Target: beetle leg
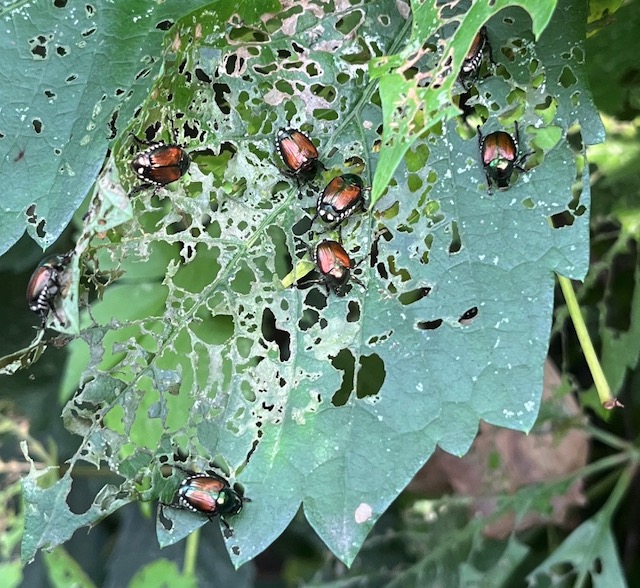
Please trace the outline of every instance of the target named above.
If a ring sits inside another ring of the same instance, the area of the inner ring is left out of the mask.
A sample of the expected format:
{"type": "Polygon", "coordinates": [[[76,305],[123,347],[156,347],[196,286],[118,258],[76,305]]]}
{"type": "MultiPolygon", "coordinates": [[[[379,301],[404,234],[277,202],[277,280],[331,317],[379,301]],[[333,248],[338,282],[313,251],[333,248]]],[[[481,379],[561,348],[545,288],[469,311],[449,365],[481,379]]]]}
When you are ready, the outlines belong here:
{"type": "Polygon", "coordinates": [[[482,160],[482,158],[483,138],[480,125],[477,125],[476,130],[477,130],[478,138],[478,144],[481,157],[482,160]]]}
{"type": "Polygon", "coordinates": [[[319,279],[315,279],[304,282],[304,286],[309,286],[317,284],[322,284],[326,286],[328,285],[327,280],[322,278],[317,278],[319,279]]]}
{"type": "Polygon", "coordinates": [[[153,186],[153,184],[149,183],[144,183],[134,188],[128,193],[127,197],[129,198],[140,192],[153,186]]]}
{"type": "Polygon", "coordinates": [[[351,276],[350,274],[350,281],[354,282],[361,286],[362,288],[366,290],[366,287],[364,283],[358,278],[352,274],[351,276]]]}
{"type": "Polygon", "coordinates": [[[490,195],[494,194],[493,193],[492,181],[490,176],[488,172],[486,171],[485,170],[485,174],[487,181],[487,193],[490,195]]]}
{"type": "MultiPolygon", "coordinates": [[[[314,260],[314,255],[313,248],[306,242],[296,235],[294,235],[294,237],[297,241],[301,243],[307,251],[312,261],[314,260]]],[[[313,239],[313,235],[310,231],[310,235],[313,239]]],[[[299,250],[296,250],[296,254],[297,252],[299,250]]]]}
{"type": "MultiPolygon", "coordinates": [[[[230,526],[226,520],[225,521],[224,517],[220,516],[219,518],[221,523],[223,524],[227,531],[231,534],[233,534],[233,532],[230,526]]],[[[213,521],[213,516],[216,516],[214,515],[209,515],[208,517],[210,521],[213,521]]]]}
{"type": "Polygon", "coordinates": [[[518,160],[514,163],[514,167],[520,171],[522,172],[526,172],[527,171],[524,167],[525,163],[526,163],[526,159],[535,153],[535,151],[531,151],[524,154],[518,158],[518,160]]]}
{"type": "Polygon", "coordinates": [[[233,530],[222,516],[221,515],[220,519],[225,528],[223,530],[223,535],[225,539],[228,539],[234,535],[234,531],[233,530]]]}
{"type": "Polygon", "coordinates": [[[41,320],[41,328],[45,330],[46,326],[48,315],[48,309],[47,311],[40,309],[42,310],[38,310],[38,314],[41,320]]]}

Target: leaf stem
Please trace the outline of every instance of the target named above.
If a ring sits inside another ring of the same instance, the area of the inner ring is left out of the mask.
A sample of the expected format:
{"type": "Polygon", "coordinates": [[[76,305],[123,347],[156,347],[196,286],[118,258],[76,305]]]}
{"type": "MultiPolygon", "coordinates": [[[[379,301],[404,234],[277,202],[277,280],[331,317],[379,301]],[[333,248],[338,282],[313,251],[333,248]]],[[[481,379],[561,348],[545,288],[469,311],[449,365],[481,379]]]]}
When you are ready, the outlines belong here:
{"type": "Polygon", "coordinates": [[[558,279],[583,353],[591,373],[601,404],[606,408],[612,408],[616,406],[622,406],[613,396],[597,356],[584,321],[571,281],[564,276],[558,275],[558,279]]]}
{"type": "Polygon", "coordinates": [[[186,577],[195,577],[199,541],[200,533],[200,529],[197,529],[188,535],[186,539],[185,553],[183,573],[186,577]]]}

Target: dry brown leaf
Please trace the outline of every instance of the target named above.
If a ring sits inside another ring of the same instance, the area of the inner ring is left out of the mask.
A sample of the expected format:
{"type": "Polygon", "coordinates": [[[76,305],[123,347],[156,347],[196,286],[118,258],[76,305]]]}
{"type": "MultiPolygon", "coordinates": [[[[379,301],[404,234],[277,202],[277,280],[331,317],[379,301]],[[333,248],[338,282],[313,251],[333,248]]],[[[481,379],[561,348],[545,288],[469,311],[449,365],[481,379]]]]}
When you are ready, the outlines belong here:
{"type": "MultiPolygon", "coordinates": [[[[575,428],[567,429],[561,436],[556,432],[537,431],[529,435],[519,432],[493,426],[483,422],[480,426],[480,431],[467,455],[459,459],[438,449],[409,485],[409,490],[433,496],[449,492],[473,498],[472,512],[474,516],[486,516],[493,513],[498,495],[510,494],[527,485],[540,482],[557,480],[587,464],[589,439],[585,431],[575,428]]],[[[580,481],[571,486],[566,495],[556,497],[552,505],[552,516],[544,519],[537,513],[518,521],[517,529],[521,530],[544,522],[572,528],[576,522],[572,520],[571,511],[585,502],[580,481]]],[[[560,377],[554,365],[549,360],[545,363],[543,402],[551,401],[553,391],[560,382],[560,377]]],[[[490,536],[502,539],[514,530],[514,521],[512,516],[502,518],[488,527],[484,532],[490,536]]],[[[565,417],[580,417],[580,407],[571,395],[566,395],[561,402],[565,417]]]]}

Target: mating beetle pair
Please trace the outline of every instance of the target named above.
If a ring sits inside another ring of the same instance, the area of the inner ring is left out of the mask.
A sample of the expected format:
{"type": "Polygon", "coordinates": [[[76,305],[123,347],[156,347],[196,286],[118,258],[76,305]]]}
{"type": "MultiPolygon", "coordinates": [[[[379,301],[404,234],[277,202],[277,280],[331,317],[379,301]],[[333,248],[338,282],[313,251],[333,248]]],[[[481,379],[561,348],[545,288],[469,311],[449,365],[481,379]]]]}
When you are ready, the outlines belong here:
{"type": "Polygon", "coordinates": [[[66,323],[59,314],[56,305],[56,299],[62,294],[67,284],[66,270],[74,251],[72,251],[64,254],[51,255],[43,259],[33,272],[28,284],[26,294],[29,309],[37,314],[40,318],[42,328],[44,328],[50,312],[53,312],[55,317],[62,324],[66,323]]]}
{"type": "Polygon", "coordinates": [[[169,504],[161,503],[161,505],[181,510],[186,510],[206,515],[210,521],[216,516],[220,516],[221,521],[228,531],[232,531],[224,517],[237,514],[242,510],[244,502],[251,501],[236,492],[230,485],[228,481],[219,475],[212,473],[207,474],[190,472],[175,465],[179,469],[188,474],[178,488],[176,496],[173,502],[169,504]]]}
{"type": "MultiPolygon", "coordinates": [[[[311,221],[319,217],[323,221],[335,227],[359,209],[363,209],[365,202],[362,178],[354,174],[343,174],[332,179],[317,199],[316,212],[311,221]]],[[[277,135],[276,148],[280,156],[291,174],[297,179],[311,179],[317,172],[317,168],[320,164],[317,150],[307,135],[296,129],[289,128],[280,130],[277,135]]]]}

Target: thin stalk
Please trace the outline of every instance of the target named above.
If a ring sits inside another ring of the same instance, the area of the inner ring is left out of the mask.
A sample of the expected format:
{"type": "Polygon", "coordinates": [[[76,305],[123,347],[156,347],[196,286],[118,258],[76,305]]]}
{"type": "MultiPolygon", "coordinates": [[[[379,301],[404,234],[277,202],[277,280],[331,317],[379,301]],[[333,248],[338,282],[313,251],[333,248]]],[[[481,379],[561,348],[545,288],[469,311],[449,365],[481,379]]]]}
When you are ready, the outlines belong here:
{"type": "Polygon", "coordinates": [[[186,539],[185,554],[183,572],[184,576],[195,578],[199,540],[200,534],[200,529],[196,529],[195,531],[188,535],[186,539]]]}
{"type": "Polygon", "coordinates": [[[582,350],[592,376],[601,404],[606,408],[611,409],[617,406],[623,406],[620,402],[612,396],[611,391],[597,356],[584,321],[571,281],[564,276],[558,275],[559,282],[582,350]]]}

